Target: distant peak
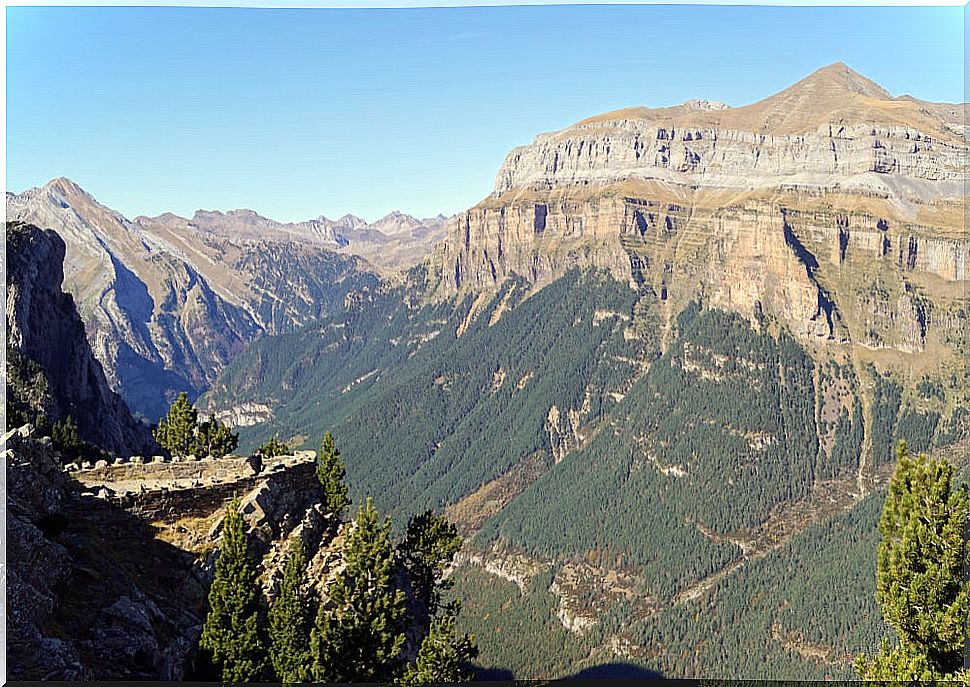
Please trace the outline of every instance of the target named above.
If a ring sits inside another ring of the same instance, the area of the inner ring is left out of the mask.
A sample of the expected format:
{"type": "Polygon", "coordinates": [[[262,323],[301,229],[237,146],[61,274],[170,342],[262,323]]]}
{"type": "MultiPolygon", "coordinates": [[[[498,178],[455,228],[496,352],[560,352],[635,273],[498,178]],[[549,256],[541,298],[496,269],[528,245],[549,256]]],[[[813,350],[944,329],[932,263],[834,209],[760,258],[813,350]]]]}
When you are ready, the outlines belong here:
{"type": "Polygon", "coordinates": [[[414,217],[398,210],[393,210],[375,222],[376,223],[387,221],[417,221],[414,217]]]}
{"type": "Polygon", "coordinates": [[[828,95],[835,95],[841,93],[858,95],[887,100],[892,99],[891,95],[877,83],[850,68],[844,63],[840,61],[821,68],[817,70],[792,86],[787,91],[798,90],[808,88],[818,89],[828,95]]]}
{"type": "Polygon", "coordinates": [[[48,191],[53,191],[66,196],[80,196],[91,197],[88,193],[74,181],[64,176],[52,179],[45,184],[43,188],[48,191]]]}
{"type": "Polygon", "coordinates": [[[334,225],[340,227],[358,228],[367,224],[367,222],[361,218],[348,212],[336,220],[330,220],[327,216],[322,214],[317,217],[315,221],[325,224],[334,225]]]}
{"type": "Polygon", "coordinates": [[[683,106],[690,109],[699,110],[725,110],[730,108],[730,106],[723,102],[703,99],[691,99],[682,104],[683,106]]]}

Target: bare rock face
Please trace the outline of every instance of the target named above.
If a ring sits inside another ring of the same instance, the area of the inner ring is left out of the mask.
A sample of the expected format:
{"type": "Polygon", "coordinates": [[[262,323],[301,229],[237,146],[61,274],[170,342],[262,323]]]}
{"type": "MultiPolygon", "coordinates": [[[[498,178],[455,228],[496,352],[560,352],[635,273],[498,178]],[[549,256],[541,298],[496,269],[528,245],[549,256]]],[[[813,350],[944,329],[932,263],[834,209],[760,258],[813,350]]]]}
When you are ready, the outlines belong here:
{"type": "Polygon", "coordinates": [[[301,538],[310,556],[311,582],[322,591],[341,565],[342,527],[321,512],[313,452],[267,459],[256,475],[245,458],[236,456],[192,462],[128,461],[91,466],[71,474],[61,470],[62,457],[55,452],[48,438],[35,439],[29,426],[5,436],[8,485],[8,671],[17,680],[181,680],[191,676],[227,505],[236,497],[248,528],[252,558],[260,562],[263,591],[271,598],[276,594],[293,536],[301,538]]]}
{"type": "Polygon", "coordinates": [[[7,640],[9,677],[20,680],[182,679],[187,654],[198,637],[203,596],[189,556],[154,540],[150,528],[100,500],[81,498],[59,466],[61,459],[51,448],[49,440],[31,438],[28,429],[9,438],[6,445],[8,512],[7,640]]]}
{"type": "Polygon", "coordinates": [[[749,189],[796,183],[805,187],[877,189],[902,197],[915,196],[920,199],[956,194],[968,174],[960,160],[966,145],[963,136],[963,106],[928,103],[904,98],[894,99],[879,86],[841,64],[822,69],[774,96],[745,107],[733,108],[692,101],[676,107],[659,109],[633,108],[593,117],[561,131],[538,136],[532,144],[511,151],[497,177],[494,193],[501,194],[518,187],[548,188],[570,184],[611,183],[633,179],[648,179],[684,185],[699,184],[710,187],[749,189]]]}
{"type": "Polygon", "coordinates": [[[461,216],[430,258],[429,281],[441,293],[492,288],[514,273],[542,286],[574,267],[599,267],[655,296],[668,323],[688,301],[697,299],[756,318],[765,315],[779,319],[804,340],[851,343],[909,353],[922,351],[933,341],[956,341],[961,304],[952,297],[967,290],[970,241],[963,230],[964,185],[967,180],[964,107],[891,97],[880,86],[837,63],[762,101],[738,109],[701,100],[663,109],[631,108],[594,117],[510,151],[497,177],[493,194],[461,216]]]}
{"type": "Polygon", "coordinates": [[[82,322],[75,308],[73,298],[61,291],[65,245],[55,232],[13,222],[6,227],[7,259],[6,311],[8,346],[40,366],[50,386],[52,420],[73,417],[83,438],[100,447],[121,454],[146,450],[155,445],[146,427],[135,420],[121,398],[110,389],[101,366],[89,347],[82,322]]]}

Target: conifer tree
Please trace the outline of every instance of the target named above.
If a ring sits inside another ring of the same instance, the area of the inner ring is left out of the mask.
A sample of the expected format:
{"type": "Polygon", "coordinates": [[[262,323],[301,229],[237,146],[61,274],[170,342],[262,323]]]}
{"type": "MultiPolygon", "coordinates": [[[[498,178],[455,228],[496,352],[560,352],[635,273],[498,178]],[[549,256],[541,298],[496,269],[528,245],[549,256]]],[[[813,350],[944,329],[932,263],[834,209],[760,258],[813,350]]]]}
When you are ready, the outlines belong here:
{"type": "Polygon", "coordinates": [[[442,516],[435,514],[432,510],[428,510],[411,518],[408,523],[405,534],[398,548],[398,553],[401,563],[409,578],[414,595],[426,610],[428,620],[437,612],[440,601],[441,592],[451,588],[450,580],[444,580],[444,572],[462,547],[462,540],[455,525],[442,516]]]}
{"type": "Polygon", "coordinates": [[[263,455],[270,458],[288,454],[290,450],[286,444],[277,440],[276,437],[272,437],[259,448],[263,455]]]}
{"type": "Polygon", "coordinates": [[[192,452],[196,438],[197,412],[193,406],[189,403],[187,393],[182,391],[171,406],[167,416],[159,421],[155,434],[155,438],[159,445],[166,449],[174,456],[185,456],[192,452]]]}
{"type": "Polygon", "coordinates": [[[321,450],[317,463],[316,471],[323,490],[322,503],[325,513],[332,514],[338,521],[343,510],[350,502],[348,495],[348,488],[345,482],[345,470],[341,457],[330,432],[326,432],[323,437],[321,450]]]}
{"type": "Polygon", "coordinates": [[[265,643],[261,635],[260,620],[263,599],[257,580],[257,568],[249,556],[244,522],[239,510],[239,502],[234,500],[227,509],[214,576],[209,595],[210,610],[205,622],[199,645],[210,653],[213,664],[219,669],[224,682],[253,682],[260,677],[266,664],[265,643]]]}
{"type": "Polygon", "coordinates": [[[869,661],[860,656],[856,663],[857,670],[864,679],[939,679],[955,677],[962,664],[965,622],[967,618],[969,590],[962,580],[964,562],[967,555],[963,539],[968,503],[966,491],[952,487],[954,468],[947,461],[919,456],[913,458],[908,455],[905,444],[901,442],[897,454],[898,461],[879,524],[882,539],[877,552],[877,597],[887,622],[894,628],[899,639],[898,648],[884,643],[880,652],[869,661]]]}
{"type": "Polygon", "coordinates": [[[76,423],[71,415],[68,415],[62,422],[58,421],[54,422],[51,428],[51,439],[55,447],[61,451],[71,460],[80,459],[86,444],[81,440],[76,423]]]}
{"type": "Polygon", "coordinates": [[[337,577],[331,588],[329,603],[321,605],[311,637],[313,680],[327,682],[369,682],[393,680],[400,675],[401,654],[405,641],[404,626],[406,610],[404,593],[395,586],[395,557],[390,535],[390,519],[380,520],[370,497],[360,509],[343,551],[345,568],[337,577]]]}
{"type": "Polygon", "coordinates": [[[310,626],[305,592],[307,563],[303,542],[295,536],[291,542],[290,550],[278,596],[272,605],[269,612],[270,657],[277,679],[286,685],[310,680],[309,669],[310,654],[309,649],[310,626]]]}
{"type": "Polygon", "coordinates": [[[466,634],[458,635],[455,626],[455,615],[448,613],[433,622],[428,633],[423,640],[415,662],[407,667],[401,682],[406,687],[422,687],[443,683],[466,682],[472,680],[474,675],[469,663],[479,654],[473,635],[466,634]]]}
{"type": "Polygon", "coordinates": [[[232,452],[238,446],[238,434],[232,432],[229,427],[212,416],[207,420],[200,423],[197,428],[196,438],[191,448],[191,452],[200,457],[209,456],[216,458],[221,458],[232,452]]]}

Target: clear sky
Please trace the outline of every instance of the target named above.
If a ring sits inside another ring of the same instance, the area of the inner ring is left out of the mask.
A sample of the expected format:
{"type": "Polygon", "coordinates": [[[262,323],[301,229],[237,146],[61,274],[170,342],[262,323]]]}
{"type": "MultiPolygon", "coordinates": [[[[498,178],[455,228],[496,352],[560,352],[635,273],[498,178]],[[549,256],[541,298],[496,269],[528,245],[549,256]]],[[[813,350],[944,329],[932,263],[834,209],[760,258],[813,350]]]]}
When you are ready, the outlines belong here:
{"type": "Polygon", "coordinates": [[[74,179],[104,203],[128,215],[246,207],[285,221],[351,212],[372,220],[395,208],[419,216],[459,212],[488,195],[506,151],[543,131],[558,129],[590,115],[631,105],[665,106],[700,97],[740,105],[768,96],[824,65],[841,60],[895,94],[909,93],[926,100],[963,102],[963,8],[904,8],[577,5],[561,6],[394,9],[71,8],[15,7],[7,8],[7,187],[16,192],[62,175],[74,179]]]}

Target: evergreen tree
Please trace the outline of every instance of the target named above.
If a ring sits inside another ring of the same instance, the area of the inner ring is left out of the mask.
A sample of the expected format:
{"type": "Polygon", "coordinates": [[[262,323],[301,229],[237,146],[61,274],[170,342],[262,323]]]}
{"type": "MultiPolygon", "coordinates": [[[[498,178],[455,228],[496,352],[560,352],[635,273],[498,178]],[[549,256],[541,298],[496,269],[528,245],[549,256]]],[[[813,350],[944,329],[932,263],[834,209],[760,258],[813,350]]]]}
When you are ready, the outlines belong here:
{"type": "Polygon", "coordinates": [[[54,446],[63,453],[70,460],[76,460],[81,457],[85,446],[79,435],[77,426],[72,416],[68,415],[63,422],[55,421],[51,428],[51,439],[54,446]]]}
{"type": "Polygon", "coordinates": [[[159,445],[166,449],[174,456],[185,456],[192,452],[195,444],[197,427],[197,410],[189,403],[187,392],[181,392],[172,405],[166,417],[160,420],[155,433],[155,438],[159,445]]]}
{"type": "Polygon", "coordinates": [[[264,641],[261,635],[260,618],[263,600],[257,580],[257,569],[248,552],[244,521],[239,511],[239,502],[234,500],[227,510],[214,577],[209,594],[210,610],[205,622],[199,645],[210,653],[213,663],[221,672],[223,682],[252,682],[260,677],[266,662],[264,641]]]}
{"type": "Polygon", "coordinates": [[[299,537],[293,537],[290,554],[287,561],[278,597],[272,605],[269,612],[270,657],[277,679],[286,684],[309,681],[309,642],[310,630],[305,591],[307,562],[303,544],[299,537]]]}
{"type": "Polygon", "coordinates": [[[270,458],[289,454],[290,450],[286,444],[277,440],[276,437],[272,437],[259,448],[265,457],[270,458]]]}
{"type": "Polygon", "coordinates": [[[968,588],[961,582],[966,554],[964,536],[968,502],[966,491],[952,487],[954,467],[945,461],[922,456],[910,457],[902,441],[897,450],[897,463],[879,525],[882,537],[877,556],[877,597],[887,622],[896,630],[900,646],[893,648],[886,644],[870,662],[860,656],[856,663],[857,671],[866,679],[929,679],[954,676],[962,665],[964,630],[968,608],[968,588]]]}
{"type": "Polygon", "coordinates": [[[444,683],[465,682],[472,680],[474,675],[469,663],[479,654],[472,635],[466,634],[458,635],[455,628],[455,615],[447,614],[433,622],[429,632],[423,640],[415,662],[407,667],[401,682],[406,687],[423,687],[429,685],[444,683]]]}
{"type": "Polygon", "coordinates": [[[190,451],[199,457],[210,456],[216,458],[221,458],[231,453],[238,446],[238,434],[232,432],[229,427],[212,416],[198,425],[196,438],[190,451]]]}
{"type": "Polygon", "coordinates": [[[327,682],[369,682],[394,680],[400,673],[401,654],[405,641],[404,626],[406,611],[404,593],[396,588],[394,581],[396,570],[394,551],[391,543],[389,519],[381,520],[370,498],[360,509],[343,551],[345,567],[331,586],[329,605],[321,605],[311,637],[313,680],[327,682]]]}
{"type": "Polygon", "coordinates": [[[321,450],[316,467],[317,475],[323,489],[322,503],[325,513],[332,514],[338,520],[343,510],[350,502],[348,495],[348,488],[345,482],[345,470],[341,457],[330,432],[326,432],[323,437],[321,450]]]}
{"type": "Polygon", "coordinates": [[[409,578],[414,595],[421,603],[426,610],[428,619],[437,612],[441,593],[451,587],[451,581],[443,578],[445,569],[452,562],[462,546],[462,540],[455,525],[443,517],[429,510],[410,519],[404,536],[398,548],[398,553],[401,563],[409,578]]]}

